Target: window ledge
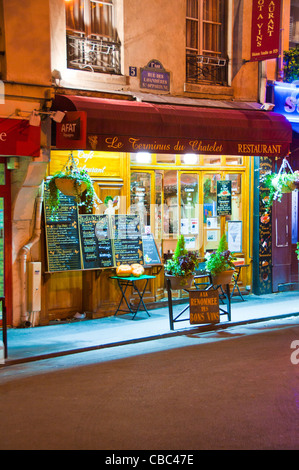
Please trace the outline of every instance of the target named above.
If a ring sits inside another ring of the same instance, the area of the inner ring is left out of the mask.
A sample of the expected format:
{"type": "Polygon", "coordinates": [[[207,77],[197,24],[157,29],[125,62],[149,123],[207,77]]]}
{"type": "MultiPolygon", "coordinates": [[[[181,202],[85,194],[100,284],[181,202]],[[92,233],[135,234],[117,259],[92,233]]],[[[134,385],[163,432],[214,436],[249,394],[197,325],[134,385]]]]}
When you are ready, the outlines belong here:
{"type": "Polygon", "coordinates": [[[111,90],[118,90],[125,89],[127,85],[127,77],[123,75],[117,75],[111,74],[90,72],[81,70],[71,69],[66,69],[65,75],[65,79],[61,81],[60,85],[63,87],[67,87],[83,89],[104,90],[102,89],[111,90]]]}
{"type": "Polygon", "coordinates": [[[234,96],[233,88],[229,86],[213,85],[202,85],[186,83],[184,85],[184,92],[186,96],[190,96],[195,97],[194,94],[198,98],[221,99],[232,100],[234,96]]]}

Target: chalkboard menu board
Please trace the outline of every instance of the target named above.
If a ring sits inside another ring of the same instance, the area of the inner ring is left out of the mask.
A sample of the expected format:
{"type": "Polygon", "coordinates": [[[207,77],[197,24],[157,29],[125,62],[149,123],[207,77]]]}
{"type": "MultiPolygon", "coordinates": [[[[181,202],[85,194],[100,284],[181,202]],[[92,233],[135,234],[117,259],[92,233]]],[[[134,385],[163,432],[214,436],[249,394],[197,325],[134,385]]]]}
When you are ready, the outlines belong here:
{"type": "Polygon", "coordinates": [[[80,233],[82,252],[83,269],[92,269],[109,267],[113,267],[113,257],[112,250],[111,231],[109,221],[109,217],[106,215],[98,215],[93,214],[89,215],[80,215],[79,217],[80,233]]]}
{"type": "Polygon", "coordinates": [[[127,264],[138,263],[146,265],[161,265],[161,259],[153,235],[141,235],[140,217],[136,215],[116,215],[112,216],[95,214],[78,215],[78,208],[74,197],[66,196],[61,193],[59,209],[52,216],[47,203],[49,195],[48,187],[45,187],[45,218],[48,272],[88,269],[96,269],[116,267],[121,264],[127,264]]]}
{"type": "Polygon", "coordinates": [[[115,263],[116,266],[127,263],[138,263],[143,264],[143,259],[142,240],[140,222],[140,217],[136,215],[116,215],[112,216],[113,230],[113,239],[115,263]]]}
{"type": "Polygon", "coordinates": [[[49,192],[46,184],[45,187],[45,207],[47,256],[48,268],[48,272],[74,270],[81,269],[81,251],[78,226],[78,209],[74,197],[64,195],[60,193],[60,204],[59,209],[55,211],[55,215],[52,216],[47,203],[49,192]]]}
{"type": "Polygon", "coordinates": [[[153,236],[153,234],[147,234],[142,236],[144,264],[147,265],[162,265],[161,260],[159,252],[153,236]]]}

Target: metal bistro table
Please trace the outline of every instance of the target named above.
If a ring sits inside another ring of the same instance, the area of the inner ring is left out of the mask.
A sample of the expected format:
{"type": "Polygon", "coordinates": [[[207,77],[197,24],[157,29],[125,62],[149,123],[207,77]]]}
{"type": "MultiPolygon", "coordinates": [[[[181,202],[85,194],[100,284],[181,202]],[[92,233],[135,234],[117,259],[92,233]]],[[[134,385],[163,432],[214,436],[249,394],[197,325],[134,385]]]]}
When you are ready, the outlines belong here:
{"type": "Polygon", "coordinates": [[[118,312],[132,313],[133,315],[132,319],[134,319],[141,306],[141,304],[149,317],[151,317],[144,303],[143,298],[149,280],[157,277],[153,275],[142,275],[138,277],[134,276],[125,277],[117,276],[111,276],[110,279],[116,279],[122,294],[120,302],[114,315],[117,315],[118,312]],[[139,297],[139,302],[137,306],[132,306],[128,300],[126,296],[126,291],[129,286],[133,287],[133,288],[137,293],[139,297]],[[146,281],[144,286],[142,290],[138,289],[137,283],[142,280],[146,281]],[[124,310],[120,308],[123,300],[125,300],[128,309],[124,310]]]}

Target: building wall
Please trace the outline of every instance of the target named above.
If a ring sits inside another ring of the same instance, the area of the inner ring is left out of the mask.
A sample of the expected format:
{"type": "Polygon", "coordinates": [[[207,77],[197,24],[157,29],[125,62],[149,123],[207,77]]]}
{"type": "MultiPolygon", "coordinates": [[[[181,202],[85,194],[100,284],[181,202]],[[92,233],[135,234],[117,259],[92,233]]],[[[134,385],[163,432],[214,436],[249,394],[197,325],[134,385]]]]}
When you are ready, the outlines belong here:
{"type": "MultiPolygon", "coordinates": [[[[158,59],[170,74],[171,80],[170,95],[182,97],[225,100],[263,102],[263,81],[274,77],[276,72],[276,61],[268,61],[262,65],[246,62],[250,55],[250,28],[252,0],[229,0],[229,29],[227,41],[230,62],[229,87],[192,85],[185,84],[185,16],[186,0],[116,0],[117,28],[121,46],[121,66],[122,76],[66,69],[65,0],[42,0],[2,0],[4,28],[5,63],[1,63],[2,78],[5,82],[5,104],[0,106],[0,116],[12,116],[17,108],[21,110],[17,117],[27,117],[31,110],[51,105],[50,99],[58,88],[74,94],[85,93],[97,96],[125,98],[137,92],[148,93],[140,87],[139,76],[140,68],[145,67],[150,60],[158,59]],[[129,66],[138,67],[138,78],[129,77],[129,66]]],[[[42,125],[42,145],[40,158],[34,161],[30,158],[20,158],[18,162],[19,168],[12,170],[13,252],[13,325],[19,326],[22,315],[22,287],[20,283],[20,250],[31,238],[34,232],[35,202],[39,187],[46,173],[47,164],[50,158],[50,137],[51,119],[46,119],[42,125]]],[[[287,48],[288,38],[289,0],[284,1],[283,27],[284,31],[283,48],[287,48]]],[[[38,241],[28,253],[28,259],[40,260],[41,247],[38,241]]]]}
{"type": "MultiPolygon", "coordinates": [[[[19,0],[3,0],[1,7],[2,15],[2,34],[1,39],[5,52],[1,70],[4,83],[4,103],[0,105],[0,117],[6,117],[28,119],[31,111],[51,104],[50,29],[49,4],[38,0],[30,0],[26,2],[19,0]]],[[[34,160],[30,157],[20,157],[16,156],[14,161],[15,167],[11,171],[12,205],[12,239],[13,317],[13,326],[18,326],[21,320],[22,304],[22,286],[20,282],[20,253],[22,248],[33,237],[36,205],[35,201],[39,187],[45,176],[49,157],[49,139],[50,119],[46,119],[42,124],[41,135],[41,148],[40,157],[34,160]]],[[[38,243],[28,255],[27,260],[40,258],[38,243]]]]}

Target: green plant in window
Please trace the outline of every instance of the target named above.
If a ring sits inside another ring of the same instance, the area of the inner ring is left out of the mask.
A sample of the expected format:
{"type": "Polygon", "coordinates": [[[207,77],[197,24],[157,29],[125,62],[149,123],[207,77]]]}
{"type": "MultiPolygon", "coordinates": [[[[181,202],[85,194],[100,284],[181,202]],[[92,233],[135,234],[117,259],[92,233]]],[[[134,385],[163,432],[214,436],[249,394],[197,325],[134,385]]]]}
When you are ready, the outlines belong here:
{"type": "Polygon", "coordinates": [[[283,77],[284,82],[292,83],[293,81],[298,80],[299,80],[299,49],[295,48],[291,48],[290,50],[284,51],[283,63],[284,79],[283,77]]]}

